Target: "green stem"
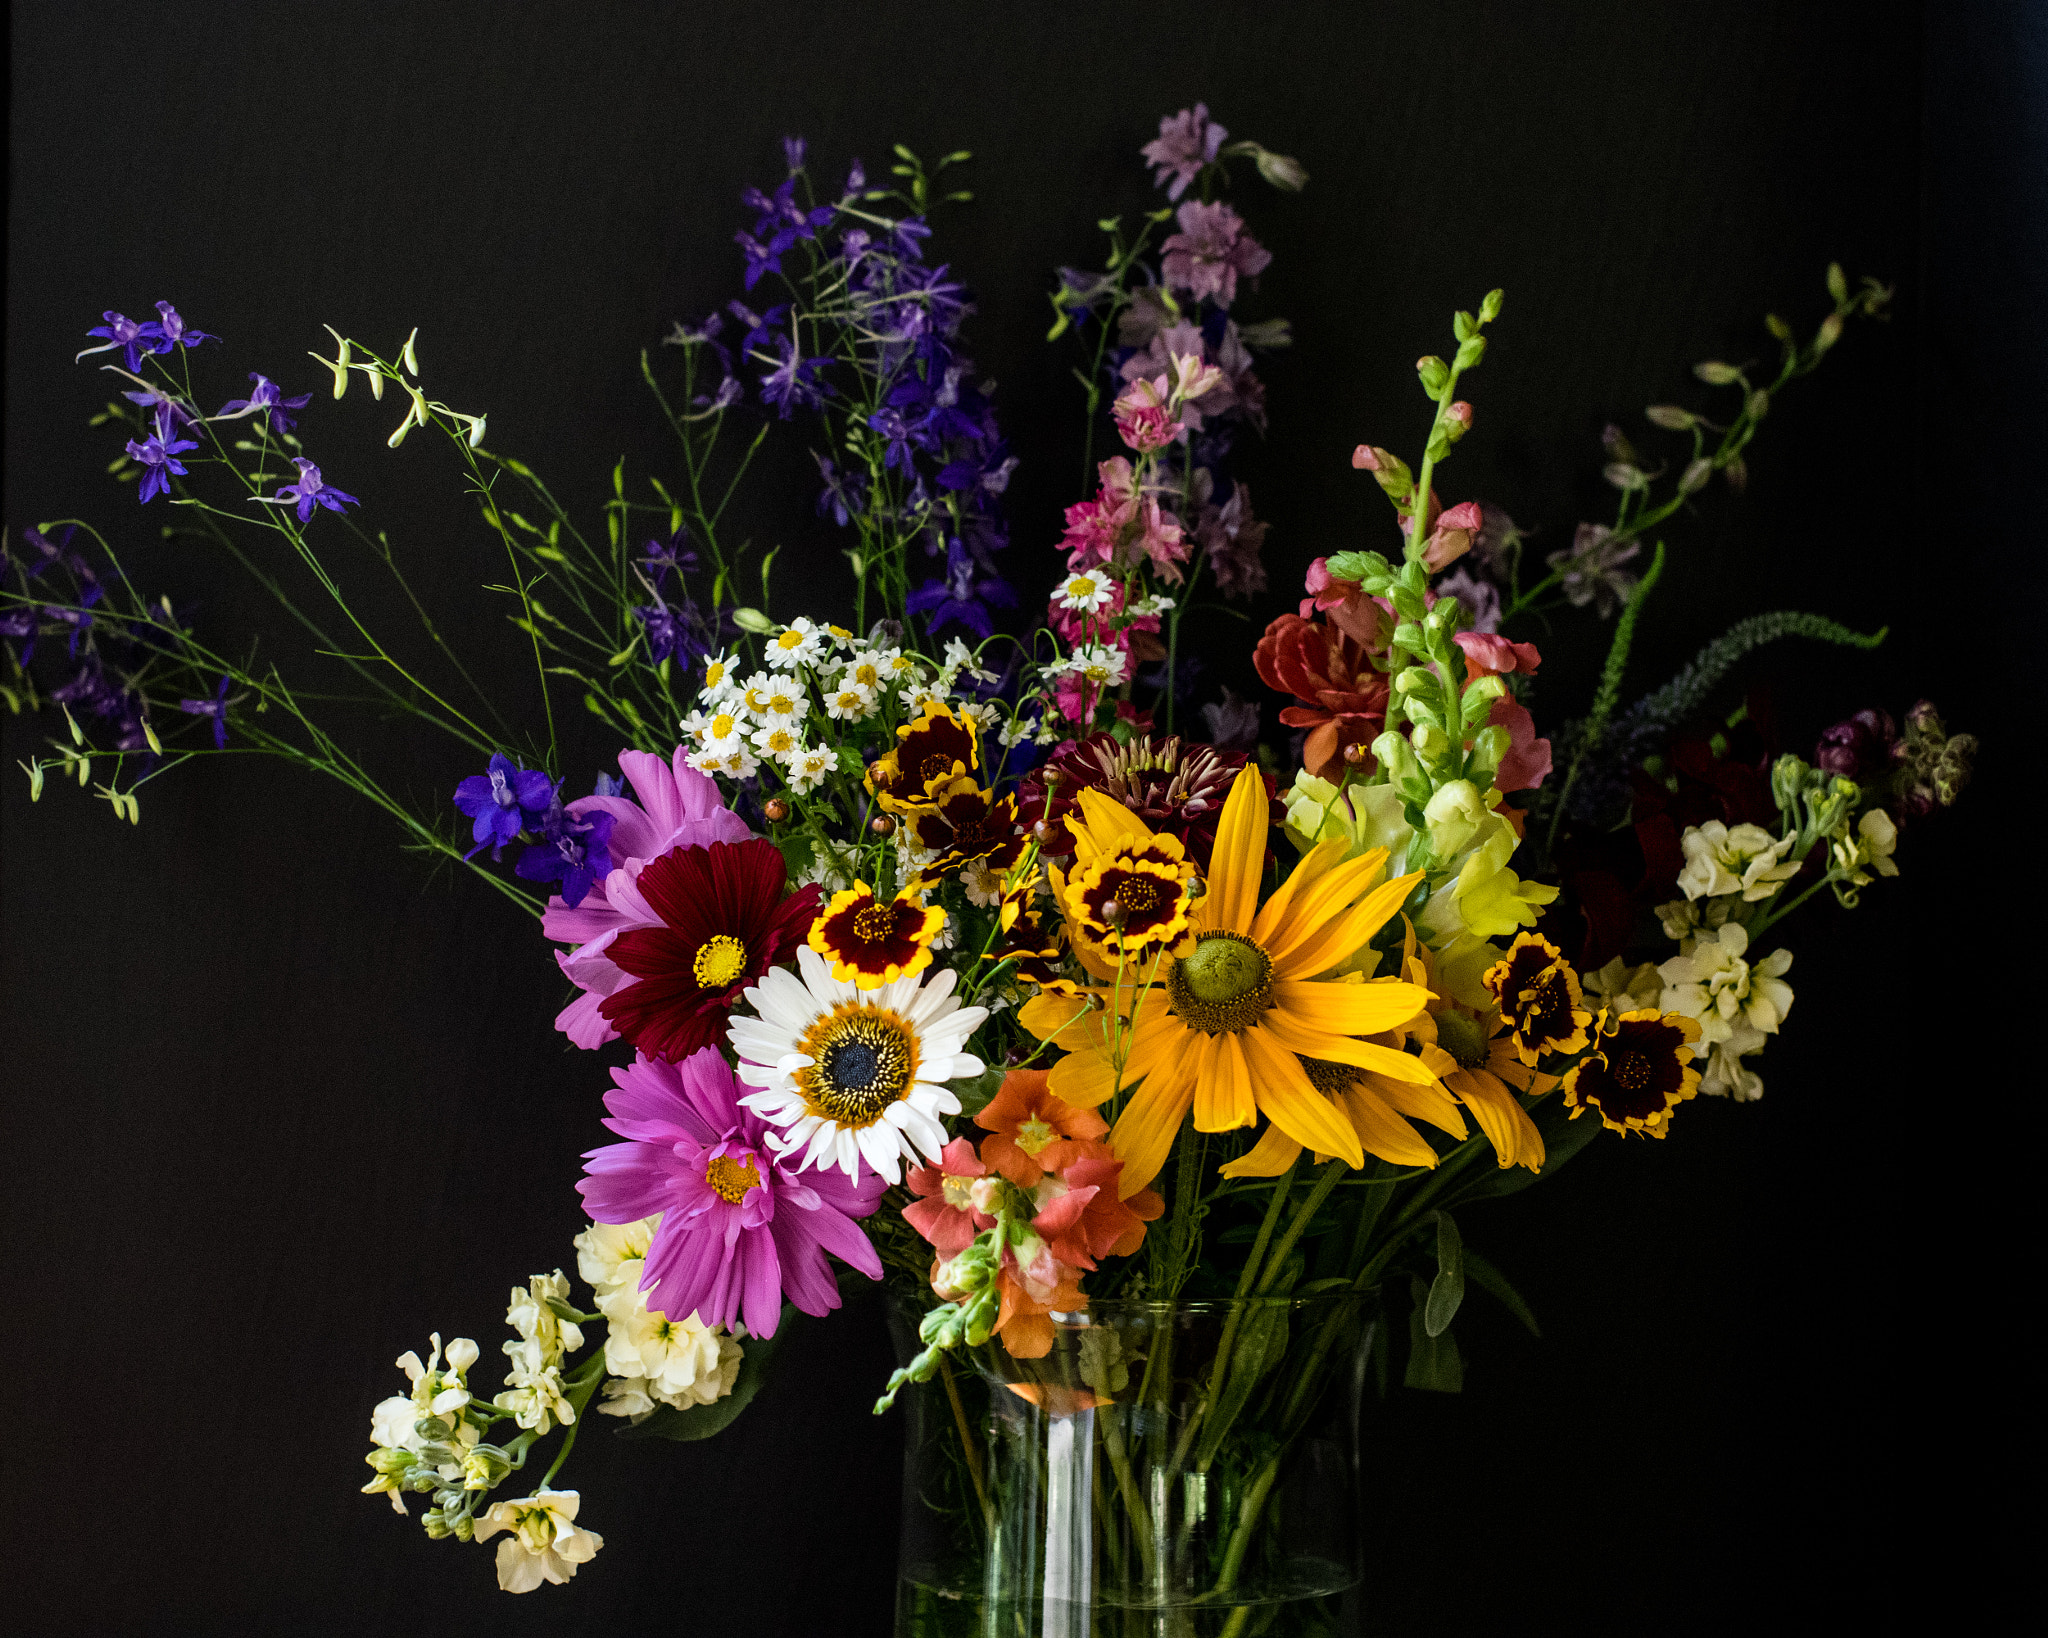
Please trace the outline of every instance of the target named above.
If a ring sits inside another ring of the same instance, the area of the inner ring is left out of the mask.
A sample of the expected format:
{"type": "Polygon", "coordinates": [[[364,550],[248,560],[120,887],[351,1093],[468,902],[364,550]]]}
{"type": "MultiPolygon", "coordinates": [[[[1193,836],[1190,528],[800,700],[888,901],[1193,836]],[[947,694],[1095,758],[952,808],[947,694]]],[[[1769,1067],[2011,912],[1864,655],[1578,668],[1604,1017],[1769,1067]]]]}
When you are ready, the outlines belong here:
{"type": "Polygon", "coordinates": [[[576,1414],[576,1420],[570,1423],[562,1444],[536,1489],[546,1490],[568,1458],[585,1420],[585,1410],[599,1383],[604,1379],[603,1356],[600,1349],[577,1376],[571,1379],[572,1386],[569,1398],[576,1414]]]}
{"type": "Polygon", "coordinates": [[[1272,1252],[1257,1288],[1259,1294],[1264,1295],[1276,1281],[1295,1245],[1305,1231],[1310,1221],[1332,1191],[1347,1165],[1342,1159],[1332,1159],[1323,1169],[1310,1193],[1296,1213],[1284,1235],[1272,1252]]]}

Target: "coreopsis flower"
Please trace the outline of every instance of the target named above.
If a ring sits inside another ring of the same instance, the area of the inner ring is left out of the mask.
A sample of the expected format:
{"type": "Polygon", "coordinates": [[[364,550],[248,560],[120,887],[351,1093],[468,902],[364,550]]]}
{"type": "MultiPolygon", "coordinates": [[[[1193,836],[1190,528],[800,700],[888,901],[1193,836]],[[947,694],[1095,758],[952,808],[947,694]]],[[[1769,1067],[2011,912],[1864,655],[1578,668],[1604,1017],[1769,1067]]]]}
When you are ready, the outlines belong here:
{"type": "Polygon", "coordinates": [[[326,483],[318,467],[304,457],[293,457],[293,463],[298,472],[297,482],[281,486],[272,497],[254,497],[268,504],[289,504],[294,506],[300,523],[308,523],[316,507],[341,512],[349,505],[357,504],[357,498],[326,483]]]}
{"type": "Polygon", "coordinates": [[[1141,157],[1154,168],[1154,185],[1167,188],[1169,200],[1177,200],[1206,166],[1216,160],[1228,130],[1210,118],[1205,104],[1199,102],[1192,107],[1161,119],[1158,137],[1142,146],[1141,157]]]}
{"type": "MultiPolygon", "coordinates": [[[[882,1276],[878,1255],[855,1221],[874,1212],[882,1192],[881,1179],[821,1171],[800,1175],[795,1157],[774,1147],[772,1125],[741,1096],[732,1070],[718,1050],[709,1047],[674,1066],[644,1057],[612,1073],[614,1088],[605,1098],[608,1128],[629,1141],[589,1151],[580,1190],[587,1210],[598,1222],[633,1223],[659,1213],[637,1289],[651,1311],[679,1321],[693,1314],[703,1323],[727,1329],[742,1320],[754,1336],[774,1335],[785,1297],[803,1312],[821,1316],[840,1305],[827,1252],[874,1279],[882,1276]]],[[[636,1290],[623,1280],[607,1301],[636,1290]]]]}
{"type": "Polygon", "coordinates": [[[1504,958],[1486,971],[1482,982],[1494,998],[1515,1051],[1525,1065],[1535,1066],[1544,1053],[1569,1054],[1586,1048],[1594,1016],[1582,1007],[1583,995],[1578,975],[1556,947],[1538,934],[1524,932],[1515,937],[1504,958]]]}
{"type": "Polygon", "coordinates": [[[1561,574],[1561,588],[1573,606],[1593,605],[1599,618],[1607,618],[1632,596],[1640,575],[1623,567],[1640,555],[1641,543],[1635,540],[1622,545],[1613,541],[1610,527],[1583,522],[1577,528],[1572,546],[1549,555],[1546,562],[1561,574]]]}
{"type": "Polygon", "coordinates": [[[1782,976],[1792,964],[1792,952],[1782,948],[1754,963],[1747,960],[1749,932],[1741,923],[1729,922],[1713,933],[1695,937],[1689,951],[1660,965],[1665,986],[1658,1005],[1700,1022],[1700,1038],[1711,1046],[1728,1040],[1736,1027],[1743,1026],[1761,1035],[1776,1034],[1793,1003],[1793,992],[1782,976]]]}
{"type": "Polygon", "coordinates": [[[1057,1172],[1085,1154],[1085,1145],[1107,1137],[1108,1124],[1091,1109],[1077,1108],[1054,1095],[1049,1088],[1050,1071],[1015,1068],[1008,1072],[995,1098],[975,1115],[975,1122],[991,1135],[982,1140],[981,1161],[1023,1190],[1034,1190],[1048,1173],[1057,1172]]]}
{"type": "Polygon", "coordinates": [[[806,945],[796,952],[800,976],[775,968],[745,995],[759,1016],[736,1015],[728,1028],[743,1082],[757,1089],[743,1103],[783,1131],[772,1141],[778,1155],[800,1158],[801,1168],[836,1165],[854,1179],[864,1163],[892,1184],[899,1179],[903,1158],[937,1157],[948,1139],[939,1117],[960,1112],[960,1101],[946,1083],[982,1074],[985,1065],[965,1045],[989,1014],[983,1006],[961,1007],[953,995],[954,971],[942,968],[925,984],[913,975],[869,992],[833,978],[823,958],[806,945]]]}
{"type": "Polygon", "coordinates": [[[458,784],[453,800],[457,808],[472,819],[474,846],[466,857],[472,857],[485,846],[501,847],[516,838],[529,824],[538,826],[552,804],[558,787],[543,770],[522,770],[501,752],[492,754],[485,774],[467,777],[458,784]]]}
{"type": "Polygon", "coordinates": [[[1176,218],[1179,231],[1163,240],[1161,268],[1166,284],[1196,300],[1210,299],[1227,309],[1235,299],[1239,278],[1255,278],[1272,260],[1271,254],[1245,231],[1242,219],[1228,204],[1191,201],[1180,205],[1176,218]]]}
{"type": "Polygon", "coordinates": [[[1776,838],[1757,824],[1745,823],[1730,827],[1717,819],[1686,829],[1680,840],[1686,861],[1677,883],[1688,900],[1739,893],[1744,903],[1760,901],[1776,893],[1785,882],[1798,874],[1801,863],[1784,859],[1795,837],[1776,838]]]}
{"type": "Polygon", "coordinates": [[[780,849],[764,838],[742,842],[678,848],[646,864],[630,883],[614,877],[607,885],[614,906],[632,919],[613,935],[601,954],[623,977],[600,1001],[597,1011],[618,1033],[644,1053],[676,1062],[719,1039],[727,1013],[747,986],[779,962],[803,939],[818,908],[818,889],[802,887],[785,899],[786,866],[780,849]]]}
{"type": "Polygon", "coordinates": [[[497,1549],[496,1565],[500,1589],[515,1593],[529,1592],[544,1582],[564,1584],[604,1546],[602,1536],[574,1524],[580,1505],[580,1493],[542,1489],[525,1499],[495,1503],[476,1523],[474,1539],[482,1541],[502,1531],[512,1532],[497,1549]]]}
{"type": "Polygon", "coordinates": [[[898,744],[866,769],[866,786],[885,810],[901,814],[932,805],[934,792],[950,786],[955,779],[978,772],[980,762],[976,730],[943,702],[927,702],[920,717],[896,729],[898,744]]]}
{"type": "Polygon", "coordinates": [[[1644,1009],[1603,1018],[1587,1053],[1563,1078],[1563,1097],[1574,1119],[1590,1108],[1608,1129],[1660,1137],[1667,1135],[1671,1110],[1698,1091],[1701,1071],[1693,1067],[1694,1045],[1700,1038],[1700,1025],[1683,1015],[1644,1009]]]}
{"type": "Polygon", "coordinates": [[[932,961],[932,942],[945,923],[944,909],[925,905],[921,891],[908,887],[886,902],[878,899],[867,882],[856,881],[851,888],[835,896],[810,924],[808,946],[830,962],[833,979],[852,983],[860,990],[873,990],[926,969],[932,961]]]}
{"type": "Polygon", "coordinates": [[[936,1162],[910,1169],[905,1182],[915,1198],[903,1207],[903,1218],[944,1257],[952,1257],[970,1245],[977,1235],[994,1225],[995,1219],[974,1202],[974,1185],[990,1175],[990,1168],[976,1156],[973,1141],[962,1136],[947,1144],[936,1162]]]}
{"type": "Polygon", "coordinates": [[[1192,948],[1193,881],[1197,873],[1176,836],[1152,833],[1127,810],[1096,789],[1080,793],[1079,814],[1066,822],[1076,837],[1072,870],[1053,873],[1053,884],[1067,928],[1077,947],[1094,953],[1105,968],[1136,964],[1137,973],[1159,956],[1184,954],[1192,948]]]}
{"type": "Polygon", "coordinates": [[[1271,623],[1255,648],[1254,669],[1267,685],[1302,702],[1282,708],[1281,722],[1307,731],[1302,750],[1303,767],[1313,775],[1334,781],[1343,778],[1344,753],[1350,745],[1369,745],[1383,731],[1390,688],[1386,675],[1373,667],[1365,651],[1345,632],[1284,613],[1271,623]]]}
{"type": "MultiPolygon", "coordinates": [[[[1096,1108],[1123,1088],[1136,1087],[1111,1133],[1111,1149],[1127,1163],[1118,1189],[1127,1197],[1153,1181],[1191,1110],[1198,1131],[1225,1131],[1254,1124],[1262,1113],[1296,1144],[1360,1165],[1366,1147],[1402,1165],[1434,1165],[1435,1152],[1390,1108],[1370,1144],[1307,1076],[1301,1057],[1368,1068],[1410,1083],[1428,1101],[1437,1080],[1414,1055],[1363,1039],[1401,1025],[1424,1010],[1430,992],[1405,981],[1359,983],[1332,976],[1394,915],[1419,877],[1410,875],[1375,887],[1387,859],[1382,850],[1345,863],[1341,842],[1314,847],[1263,907],[1257,904],[1269,826],[1267,789],[1255,770],[1240,772],[1226,803],[1205,895],[1192,910],[1194,949],[1167,964],[1161,985],[1118,985],[1095,998],[1040,995],[1020,1010],[1021,1023],[1068,1051],[1053,1068],[1050,1088],[1068,1104],[1096,1108]],[[1111,1040],[1108,1008],[1132,1017],[1121,1044],[1111,1040]]],[[[1090,824],[1120,824],[1139,841],[1151,833],[1124,810],[1102,802],[1090,811],[1090,824]]],[[[1099,977],[1114,978],[1082,946],[1079,951],[1099,977]]],[[[1457,1121],[1456,1105],[1437,1089],[1446,1120],[1457,1121]]]]}
{"type": "Polygon", "coordinates": [[[1008,873],[1020,860],[1025,845],[1015,793],[997,797],[992,790],[981,789],[971,776],[962,776],[931,792],[931,804],[907,815],[907,840],[931,856],[919,873],[919,880],[927,882],[974,867],[999,877],[1008,873]]]}

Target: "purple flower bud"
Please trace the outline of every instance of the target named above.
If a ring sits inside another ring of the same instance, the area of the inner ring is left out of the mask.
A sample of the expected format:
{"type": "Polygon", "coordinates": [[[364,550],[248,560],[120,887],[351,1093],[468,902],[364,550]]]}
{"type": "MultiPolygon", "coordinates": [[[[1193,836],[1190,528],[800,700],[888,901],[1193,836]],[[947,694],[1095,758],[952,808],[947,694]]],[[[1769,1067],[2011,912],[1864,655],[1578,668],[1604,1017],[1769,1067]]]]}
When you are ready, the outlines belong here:
{"type": "Polygon", "coordinates": [[[1819,739],[1814,761],[1826,773],[1860,781],[1870,780],[1889,764],[1897,737],[1897,728],[1887,713],[1870,707],[1825,731],[1819,739]]]}

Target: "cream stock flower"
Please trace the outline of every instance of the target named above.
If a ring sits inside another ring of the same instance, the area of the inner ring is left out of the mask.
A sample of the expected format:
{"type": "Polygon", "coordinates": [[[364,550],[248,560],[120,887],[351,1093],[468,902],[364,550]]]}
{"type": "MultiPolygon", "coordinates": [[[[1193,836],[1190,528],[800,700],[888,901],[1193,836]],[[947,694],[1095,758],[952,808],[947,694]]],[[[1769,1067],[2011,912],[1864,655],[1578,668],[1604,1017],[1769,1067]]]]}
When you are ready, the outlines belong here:
{"type": "Polygon", "coordinates": [[[1700,935],[1690,953],[1669,960],[1659,966],[1666,985],[1659,1003],[1663,1010],[1677,1012],[1700,1021],[1702,1041],[1712,1046],[1730,1040],[1738,1024],[1763,1035],[1776,1034],[1793,1001],[1793,991],[1781,978],[1793,962],[1790,950],[1778,949],[1755,964],[1746,961],[1749,933],[1740,923],[1727,923],[1712,936],[1700,935]]]}
{"type": "Polygon", "coordinates": [[[702,1323],[694,1312],[677,1320],[649,1310],[637,1285],[618,1288],[599,1299],[608,1322],[605,1350],[606,1371],[623,1384],[615,1390],[608,1384],[602,1412],[615,1415],[642,1415],[653,1407],[639,1404],[642,1399],[682,1408],[711,1403],[730,1392],[743,1356],[736,1340],[702,1323]]]}
{"type": "Polygon", "coordinates": [[[503,1530],[512,1532],[498,1547],[496,1563],[500,1589],[515,1593],[531,1591],[544,1581],[563,1585],[604,1546],[602,1536],[573,1524],[580,1506],[579,1492],[543,1490],[525,1499],[495,1503],[476,1523],[475,1540],[483,1541],[503,1530]]]}
{"type": "Polygon", "coordinates": [[[1897,830],[1888,813],[1881,809],[1871,809],[1863,814],[1853,835],[1845,822],[1830,839],[1831,860],[1835,868],[1844,874],[1852,889],[1861,889],[1873,880],[1872,873],[1893,878],[1900,872],[1892,856],[1897,846],[1897,830]]]}
{"type": "Polygon", "coordinates": [[[600,1299],[618,1289],[638,1290],[646,1255],[661,1218],[659,1213],[635,1222],[618,1225],[593,1223],[571,1243],[577,1251],[579,1273],[600,1299]]]}
{"type": "Polygon", "coordinates": [[[1759,825],[1744,823],[1731,828],[1718,820],[1709,820],[1704,826],[1688,827],[1680,840],[1687,860],[1677,881],[1687,900],[1739,893],[1745,902],[1757,902],[1777,892],[1782,883],[1798,873],[1799,863],[1782,860],[1794,837],[1774,838],[1759,825]]]}

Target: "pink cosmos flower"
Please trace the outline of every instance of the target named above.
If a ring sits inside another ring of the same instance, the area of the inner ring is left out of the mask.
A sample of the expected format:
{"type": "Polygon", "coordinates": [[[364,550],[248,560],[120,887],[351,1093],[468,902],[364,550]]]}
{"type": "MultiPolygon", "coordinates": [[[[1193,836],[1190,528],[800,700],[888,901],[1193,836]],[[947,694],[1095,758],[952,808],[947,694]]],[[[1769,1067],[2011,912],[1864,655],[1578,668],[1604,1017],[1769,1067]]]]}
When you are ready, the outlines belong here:
{"type": "Polygon", "coordinates": [[[939,1162],[910,1170],[906,1184],[918,1198],[903,1207],[903,1217],[947,1259],[964,1249],[982,1231],[994,1225],[992,1216],[976,1208],[971,1194],[974,1181],[989,1175],[989,1168],[978,1159],[973,1141],[961,1136],[945,1146],[939,1162]]]}
{"type": "Polygon", "coordinates": [[[767,1122],[739,1102],[740,1087],[719,1049],[707,1047],[676,1066],[641,1056],[631,1066],[611,1071],[615,1089],[605,1096],[606,1127],[628,1141],[588,1151],[580,1191],[589,1214],[597,1222],[622,1224],[661,1214],[645,1260],[642,1284],[650,1309],[674,1320],[694,1312],[704,1324],[730,1326],[743,1320],[749,1334],[766,1338],[776,1331],[785,1297],[804,1313],[823,1316],[841,1302],[827,1253],[876,1280],[883,1275],[879,1255],[856,1221],[875,1212],[886,1185],[870,1171],[857,1183],[835,1168],[797,1174],[797,1157],[781,1157],[764,1142],[767,1122]]]}
{"type": "Polygon", "coordinates": [[[541,925],[545,936],[577,947],[555,955],[564,975],[585,992],[559,1014],[555,1025],[577,1045],[590,1050],[618,1037],[599,1009],[605,998],[632,979],[605,954],[619,932],[666,925],[638,892],[636,882],[644,865],[677,847],[745,841],[750,833],[742,820],[723,805],[715,780],[687,765],[687,748],[678,747],[669,763],[647,752],[621,751],[618,762],[639,801],[620,796],[589,796],[568,804],[567,812],[576,817],[602,812],[614,817],[610,851],[616,867],[572,909],[560,896],[551,897],[541,925]]]}

